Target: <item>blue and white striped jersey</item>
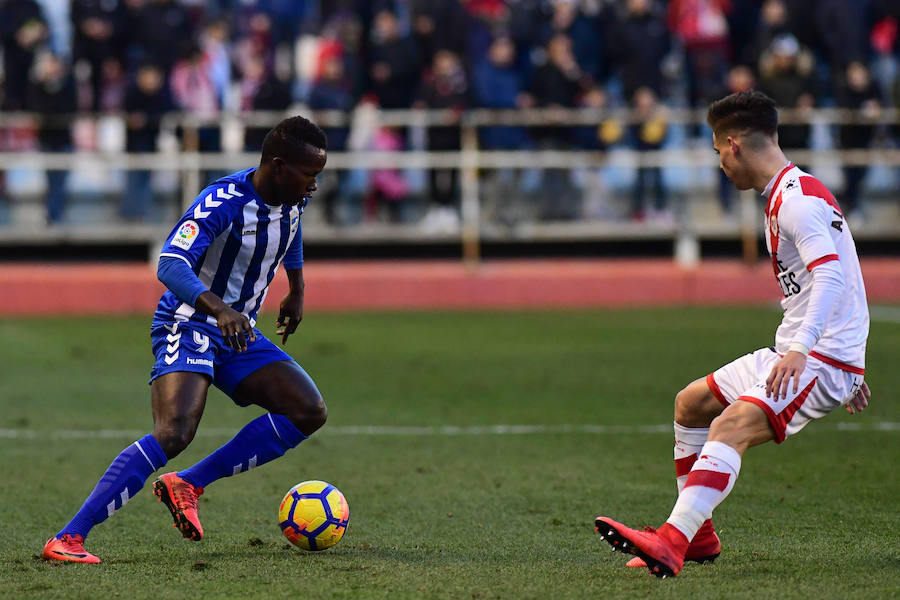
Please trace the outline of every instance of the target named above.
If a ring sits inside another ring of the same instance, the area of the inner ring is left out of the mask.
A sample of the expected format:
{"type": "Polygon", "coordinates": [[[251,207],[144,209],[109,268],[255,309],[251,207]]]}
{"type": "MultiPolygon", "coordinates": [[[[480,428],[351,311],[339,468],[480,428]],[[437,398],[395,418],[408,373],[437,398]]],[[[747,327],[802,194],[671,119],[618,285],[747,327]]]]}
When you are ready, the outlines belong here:
{"type": "MultiPolygon", "coordinates": [[[[287,269],[300,269],[303,263],[302,236],[300,217],[304,203],[298,206],[269,206],[259,198],[250,180],[256,169],[251,168],[223,177],[202,190],[169,235],[162,249],[161,256],[180,258],[188,264],[203,284],[233,308],[245,315],[254,326],[257,314],[281,261],[287,269]]],[[[154,316],[154,325],[174,321],[198,320],[216,324],[213,317],[199,313],[168,290],[162,296],[154,316]]]]}

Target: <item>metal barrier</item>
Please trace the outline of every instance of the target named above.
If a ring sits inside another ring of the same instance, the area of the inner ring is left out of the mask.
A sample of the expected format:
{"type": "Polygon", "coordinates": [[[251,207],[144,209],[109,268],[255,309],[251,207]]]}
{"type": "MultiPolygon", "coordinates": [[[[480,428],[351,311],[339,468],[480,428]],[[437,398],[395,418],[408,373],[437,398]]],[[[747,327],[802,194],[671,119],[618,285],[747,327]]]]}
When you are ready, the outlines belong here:
{"type": "MultiPolygon", "coordinates": [[[[300,107],[284,112],[228,113],[217,119],[201,119],[191,113],[166,114],[161,125],[162,134],[173,138],[176,130],[191,132],[203,127],[220,127],[241,134],[246,127],[269,127],[288,115],[307,114],[323,127],[361,127],[399,127],[460,126],[461,146],[460,151],[438,152],[422,150],[387,152],[360,149],[329,153],[327,170],[415,169],[451,169],[460,172],[460,225],[456,233],[428,234],[403,226],[340,228],[326,226],[305,233],[308,239],[324,241],[400,241],[459,240],[465,261],[478,262],[483,240],[612,239],[673,239],[675,258],[687,265],[698,259],[698,240],[703,237],[742,238],[747,256],[754,255],[760,224],[753,192],[742,194],[738,221],[720,224],[703,224],[689,218],[661,224],[634,224],[621,222],[585,221],[523,224],[514,231],[493,229],[482,218],[483,203],[480,173],[488,170],[523,169],[597,170],[608,166],[613,158],[625,168],[683,168],[715,171],[719,164],[709,144],[641,152],[621,147],[605,151],[577,150],[484,150],[479,147],[478,131],[489,126],[561,127],[594,126],[610,120],[624,126],[642,122],[640,115],[628,110],[574,109],[490,110],[479,109],[463,112],[444,110],[379,111],[367,106],[352,113],[333,111],[312,112],[300,107]]],[[[171,145],[154,153],[130,154],[116,148],[68,153],[0,152],[0,169],[71,170],[77,165],[91,165],[109,170],[173,171],[179,174],[182,206],[189,204],[202,187],[201,172],[213,170],[232,171],[257,164],[260,155],[241,151],[235,145],[220,153],[199,153],[171,145]]],[[[14,224],[0,227],[0,244],[98,243],[134,240],[157,244],[170,227],[124,223],[112,229],[107,224],[45,227],[14,224]]],[[[894,147],[848,150],[794,150],[789,153],[794,163],[811,165],[900,167],[900,149],[895,138],[894,147]]],[[[872,125],[886,132],[900,126],[900,111],[889,109],[869,114],[839,109],[819,109],[800,111],[781,110],[781,124],[872,125]]],[[[41,115],[0,113],[0,129],[96,119],[96,115],[41,115]]],[[[703,126],[706,111],[663,109],[664,122],[677,126],[703,126]]],[[[875,237],[900,240],[900,223],[882,223],[872,231],[875,237]]],[[[124,115],[101,115],[105,119],[123,119],[124,115]]]]}

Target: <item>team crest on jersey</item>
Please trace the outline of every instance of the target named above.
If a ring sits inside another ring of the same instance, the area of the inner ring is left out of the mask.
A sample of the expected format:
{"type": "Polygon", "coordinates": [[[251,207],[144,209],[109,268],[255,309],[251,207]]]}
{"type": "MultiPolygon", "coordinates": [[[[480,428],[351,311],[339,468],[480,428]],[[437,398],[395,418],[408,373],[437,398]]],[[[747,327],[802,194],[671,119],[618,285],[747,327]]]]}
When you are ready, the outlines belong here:
{"type": "Polygon", "coordinates": [[[291,233],[295,232],[298,226],[299,220],[299,216],[293,216],[291,220],[290,227],[291,233]]]}
{"type": "Polygon", "coordinates": [[[177,246],[185,250],[189,249],[197,238],[199,233],[199,228],[196,222],[192,220],[188,220],[182,223],[172,240],[172,245],[177,246]]]}
{"type": "Polygon", "coordinates": [[[777,237],[779,232],[777,220],[777,216],[773,214],[770,218],[769,226],[772,236],[777,237]]]}

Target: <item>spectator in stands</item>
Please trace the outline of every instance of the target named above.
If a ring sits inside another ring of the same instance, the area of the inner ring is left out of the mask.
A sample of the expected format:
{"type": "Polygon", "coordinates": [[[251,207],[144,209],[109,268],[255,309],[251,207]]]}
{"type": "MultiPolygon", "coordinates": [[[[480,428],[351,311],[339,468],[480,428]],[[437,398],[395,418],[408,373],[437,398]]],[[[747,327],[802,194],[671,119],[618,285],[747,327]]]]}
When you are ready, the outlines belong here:
{"type": "MultiPolygon", "coordinates": [[[[173,67],[170,78],[170,86],[174,104],[178,109],[188,112],[200,122],[196,128],[188,127],[183,133],[183,144],[187,150],[203,152],[218,152],[221,148],[221,133],[219,125],[216,121],[221,107],[209,60],[200,47],[196,44],[190,44],[185,51],[183,57],[173,67]]],[[[217,172],[211,171],[204,174],[204,178],[208,181],[216,177],[217,172]]]]}
{"type": "MultiPolygon", "coordinates": [[[[493,109],[526,109],[534,106],[534,99],[525,89],[524,75],[518,64],[515,45],[509,36],[501,34],[493,39],[487,51],[475,59],[472,71],[473,102],[476,106],[493,109]]],[[[502,169],[486,184],[496,191],[492,194],[485,194],[496,201],[496,218],[505,223],[515,223],[526,216],[527,208],[519,198],[535,190],[528,187],[528,183],[536,181],[537,171],[524,171],[522,178],[513,169],[502,169]]],[[[486,150],[525,150],[531,148],[533,144],[524,127],[502,126],[479,127],[480,145],[486,150]]]]}
{"type": "MultiPolygon", "coordinates": [[[[322,9],[321,5],[326,3],[319,0],[241,0],[240,5],[256,14],[263,13],[268,17],[270,24],[270,37],[273,48],[284,45],[288,46],[293,43],[299,33],[303,30],[311,27],[317,20],[322,9]]],[[[333,1],[326,4],[339,4],[333,1]]]]}
{"type": "Polygon", "coordinates": [[[182,6],[174,0],[140,0],[133,3],[129,18],[132,22],[134,54],[137,60],[152,60],[162,67],[167,76],[195,37],[187,13],[182,6]]]}
{"type": "Polygon", "coordinates": [[[98,91],[98,110],[105,112],[116,112],[122,109],[128,85],[128,76],[119,59],[113,55],[104,59],[101,64],[101,76],[98,91]]]}
{"type": "Polygon", "coordinates": [[[469,18],[460,0],[408,0],[413,33],[423,64],[432,64],[435,53],[441,49],[449,50],[461,57],[466,56],[468,51],[468,30],[469,18]]]}
{"type": "MultiPolygon", "coordinates": [[[[161,120],[166,112],[172,109],[171,99],[166,86],[162,68],[154,63],[146,62],[139,66],[135,76],[125,95],[124,106],[126,113],[126,150],[130,153],[147,153],[156,152],[161,120]]],[[[128,170],[126,191],[121,198],[119,209],[121,218],[131,221],[143,220],[147,215],[153,199],[153,192],[151,182],[151,171],[144,169],[128,170]]]]}
{"type": "Polygon", "coordinates": [[[231,58],[229,54],[229,24],[223,19],[214,19],[205,26],[200,36],[200,43],[209,75],[214,86],[221,106],[225,105],[232,77],[231,70],[231,58]]]}
{"type": "MultiPolygon", "coordinates": [[[[590,77],[582,70],[573,53],[571,40],[566,34],[555,34],[548,41],[545,48],[545,61],[537,67],[532,78],[531,91],[538,106],[571,108],[575,106],[579,95],[591,87],[590,77]]],[[[542,127],[537,129],[542,145],[563,148],[570,142],[571,135],[567,127],[542,127]]]]}
{"type": "MultiPolygon", "coordinates": [[[[77,103],[74,78],[65,64],[57,57],[49,52],[45,52],[36,61],[33,80],[28,89],[25,109],[41,114],[38,137],[41,152],[71,152],[72,140],[72,118],[77,109],[77,103]]],[[[58,169],[48,169],[46,202],[47,220],[49,224],[59,223],[62,219],[66,205],[66,183],[68,171],[58,169]]]]}
{"type": "Polygon", "coordinates": [[[258,57],[263,59],[267,68],[270,69],[274,67],[275,49],[273,39],[271,18],[267,14],[260,12],[254,12],[247,17],[234,45],[234,61],[238,69],[242,71],[246,68],[244,63],[254,60],[258,57]]]}
{"type": "Polygon", "coordinates": [[[326,25],[323,35],[333,41],[339,48],[344,76],[349,80],[354,98],[359,99],[365,91],[366,70],[362,60],[363,46],[367,35],[363,28],[362,20],[356,15],[346,12],[342,12],[331,19],[326,25]]]}
{"type": "MultiPolygon", "coordinates": [[[[308,101],[309,107],[314,110],[338,110],[350,114],[356,102],[353,93],[353,85],[345,70],[342,54],[334,52],[323,59],[320,75],[310,90],[308,101]]],[[[328,180],[328,185],[321,185],[325,193],[321,195],[325,210],[325,217],[328,222],[340,224],[345,220],[339,210],[342,184],[347,180],[348,170],[336,171],[332,170],[328,180]]],[[[349,130],[347,126],[339,127],[323,127],[328,139],[329,152],[342,152],[346,150],[349,130]]]]}
{"type": "Polygon", "coordinates": [[[671,44],[668,30],[661,14],[657,13],[651,0],[627,0],[625,11],[621,13],[612,31],[610,42],[611,58],[622,81],[626,100],[631,102],[638,88],[649,88],[659,98],[664,94],[662,66],[664,59],[669,52],[671,44]]]}
{"type": "Polygon", "coordinates": [[[725,80],[729,65],[730,48],[727,15],[730,5],[728,0],[672,0],[668,7],[668,21],[670,30],[680,38],[684,46],[687,68],[689,101],[692,106],[704,106],[726,94],[725,80]]]}
{"type": "Polygon", "coordinates": [[[124,31],[125,11],[124,6],[115,1],[93,0],[72,0],[70,12],[73,35],[73,62],[85,65],[89,70],[90,101],[85,108],[96,111],[101,109],[104,74],[104,62],[109,58],[121,56],[126,41],[122,38],[124,31]]]}
{"type": "Polygon", "coordinates": [[[824,50],[825,57],[831,69],[836,88],[843,86],[844,73],[851,62],[863,62],[868,59],[867,52],[868,48],[866,27],[867,11],[863,9],[859,0],[819,0],[812,11],[806,14],[806,18],[813,19],[817,27],[818,38],[824,50]]]}
{"type": "MultiPolygon", "coordinates": [[[[275,70],[267,68],[264,59],[260,56],[245,61],[244,67],[246,71],[243,75],[241,83],[242,97],[241,109],[257,111],[286,111],[292,103],[290,84],[282,74],[275,70]]],[[[261,151],[264,138],[270,127],[266,126],[248,126],[245,131],[245,150],[252,152],[261,151]]],[[[332,143],[329,138],[329,149],[332,143]]]]}
{"type": "MultiPolygon", "coordinates": [[[[875,133],[875,125],[881,106],[880,95],[867,67],[860,62],[855,61],[848,64],[845,70],[836,95],[839,107],[854,110],[849,115],[850,123],[839,126],[839,140],[841,149],[864,149],[870,146],[875,133]]],[[[840,203],[847,218],[854,220],[861,220],[865,217],[859,202],[859,192],[868,169],[867,165],[847,165],[843,169],[845,179],[843,192],[840,198],[840,203]]]]}
{"type": "Polygon", "coordinates": [[[419,79],[421,67],[416,46],[412,37],[401,33],[396,15],[391,10],[380,10],[375,16],[370,51],[369,74],[372,90],[376,96],[381,107],[386,109],[399,108],[407,108],[411,106],[419,79]]]}
{"type": "Polygon", "coordinates": [[[756,66],[760,64],[760,60],[764,53],[770,50],[773,42],[777,38],[791,33],[790,15],[785,0],[765,0],[762,5],[760,15],[760,20],[751,43],[746,47],[744,52],[740,57],[743,63],[756,66]]]}
{"type": "MultiPolygon", "coordinates": [[[[759,89],[773,99],[779,107],[806,112],[815,105],[815,80],[812,74],[813,59],[810,53],[802,49],[794,35],[786,34],[775,39],[768,50],[762,56],[759,64],[760,78],[759,89]]],[[[779,144],[783,149],[805,149],[809,147],[810,125],[805,122],[793,124],[784,124],[779,126],[779,144]]],[[[798,115],[801,121],[805,121],[802,115],[798,115]]],[[[781,118],[780,121],[789,120],[781,118]]]]}
{"type": "MultiPolygon", "coordinates": [[[[473,67],[473,100],[477,106],[496,109],[526,109],[534,106],[534,97],[525,90],[524,75],[517,63],[515,46],[511,38],[505,35],[498,35],[492,42],[486,54],[475,59],[473,67]]],[[[480,144],[486,149],[523,149],[530,146],[530,140],[524,128],[520,127],[489,126],[480,129],[480,144]]]]}
{"type": "Polygon", "coordinates": [[[870,34],[870,43],[875,55],[872,64],[873,75],[881,89],[883,99],[888,103],[892,103],[894,81],[900,72],[900,3],[895,0],[874,0],[872,9],[874,22],[870,34]]]}
{"type": "MultiPolygon", "coordinates": [[[[558,33],[552,36],[546,44],[546,61],[534,71],[531,90],[538,106],[546,108],[570,108],[576,106],[579,96],[590,88],[591,81],[578,64],[572,51],[571,41],[567,35],[558,33]]],[[[551,219],[573,219],[578,217],[580,210],[578,198],[572,184],[569,171],[560,169],[546,169],[542,180],[543,204],[539,209],[540,217],[551,219]]],[[[573,140],[573,132],[571,127],[552,125],[536,127],[533,134],[541,149],[569,149],[573,140]]]]}
{"type": "Polygon", "coordinates": [[[736,62],[747,64],[756,64],[745,57],[754,43],[761,19],[761,4],[765,4],[765,0],[729,0],[730,8],[727,15],[729,34],[729,40],[731,48],[731,58],[736,62]]]}
{"type": "Polygon", "coordinates": [[[579,1],[574,0],[550,0],[550,17],[544,21],[540,40],[546,40],[558,33],[567,35],[572,42],[572,51],[576,60],[587,76],[594,80],[599,80],[605,69],[606,32],[603,27],[603,23],[599,16],[589,17],[581,10],[579,1]]]}
{"type": "Polygon", "coordinates": [[[3,56],[4,92],[2,108],[9,111],[20,111],[24,109],[27,91],[29,86],[29,75],[35,60],[36,53],[50,36],[45,17],[38,3],[33,0],[6,0],[0,7],[0,44],[3,56]]]}
{"type": "MultiPolygon", "coordinates": [[[[458,113],[468,107],[470,102],[470,92],[468,79],[458,56],[450,50],[437,50],[431,67],[425,74],[417,92],[415,107],[433,109],[450,109],[458,113]]],[[[429,186],[431,205],[423,221],[423,227],[432,227],[454,231],[459,225],[459,171],[455,169],[430,169],[429,174],[429,186]]],[[[458,151],[460,147],[460,129],[458,123],[453,125],[427,127],[427,150],[432,151],[458,151]]]]}
{"type": "Polygon", "coordinates": [[[756,87],[756,78],[752,69],[746,65],[738,64],[730,68],[726,80],[726,85],[729,93],[751,89],[756,87]]]}
{"type": "MultiPolygon", "coordinates": [[[[635,91],[631,104],[635,114],[636,122],[630,127],[636,150],[640,152],[661,150],[669,132],[664,109],[653,89],[649,87],[641,87],[635,91]]],[[[642,159],[637,171],[633,191],[630,216],[633,220],[666,223],[672,223],[673,217],[667,206],[666,192],[663,179],[662,169],[658,166],[645,166],[642,159]],[[647,202],[645,194],[649,187],[652,191],[652,204],[647,202]]]]}

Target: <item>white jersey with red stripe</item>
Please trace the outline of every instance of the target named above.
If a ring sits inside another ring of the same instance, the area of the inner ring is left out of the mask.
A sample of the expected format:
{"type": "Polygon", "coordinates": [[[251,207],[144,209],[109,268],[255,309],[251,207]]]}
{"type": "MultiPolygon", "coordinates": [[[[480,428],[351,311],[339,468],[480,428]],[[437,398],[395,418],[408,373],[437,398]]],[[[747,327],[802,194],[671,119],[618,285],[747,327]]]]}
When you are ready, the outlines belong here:
{"type": "Polygon", "coordinates": [[[809,355],[856,373],[864,369],[866,343],[869,327],[869,317],[864,284],[854,241],[839,206],[834,197],[820,181],[790,163],[766,187],[766,241],[776,279],[784,296],[781,303],[785,315],[776,333],[776,348],[779,353],[786,353],[805,321],[813,282],[812,270],[829,261],[837,261],[844,279],[844,286],[827,321],[821,324],[821,333],[809,355]]]}

